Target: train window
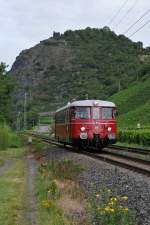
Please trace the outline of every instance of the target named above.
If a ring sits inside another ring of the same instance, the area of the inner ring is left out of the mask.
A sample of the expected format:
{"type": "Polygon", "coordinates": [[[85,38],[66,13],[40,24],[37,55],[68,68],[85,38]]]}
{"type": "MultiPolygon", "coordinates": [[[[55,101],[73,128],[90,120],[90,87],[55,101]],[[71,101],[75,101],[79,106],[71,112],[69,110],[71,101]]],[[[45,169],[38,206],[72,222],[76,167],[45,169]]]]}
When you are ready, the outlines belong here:
{"type": "Polygon", "coordinates": [[[93,119],[100,119],[100,108],[98,107],[93,107],[93,119]]]}
{"type": "Polygon", "coordinates": [[[71,107],[73,108],[70,108],[70,113],[71,119],[75,119],[75,115],[76,115],[75,111],[75,107],[71,107]]]}
{"type": "Polygon", "coordinates": [[[118,115],[118,112],[115,108],[113,111],[113,116],[115,119],[118,115]]]}
{"type": "Polygon", "coordinates": [[[91,107],[76,107],[75,114],[75,118],[77,118],[86,119],[91,117],[90,108],[91,107]]]}
{"type": "Polygon", "coordinates": [[[108,119],[112,119],[113,117],[113,109],[112,108],[108,108],[104,107],[106,108],[102,108],[102,119],[107,120],[108,119]]]}
{"type": "Polygon", "coordinates": [[[56,114],[56,123],[65,123],[66,115],[66,111],[64,110],[65,111],[61,111],[56,114]]]}

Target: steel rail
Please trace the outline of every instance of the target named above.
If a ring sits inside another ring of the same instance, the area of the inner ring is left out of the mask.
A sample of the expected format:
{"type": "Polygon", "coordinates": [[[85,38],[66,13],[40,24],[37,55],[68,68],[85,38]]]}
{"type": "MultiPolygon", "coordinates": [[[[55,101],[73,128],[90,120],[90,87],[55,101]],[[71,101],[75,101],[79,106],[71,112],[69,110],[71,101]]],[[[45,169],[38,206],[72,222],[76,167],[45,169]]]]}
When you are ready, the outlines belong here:
{"type": "Polygon", "coordinates": [[[116,145],[108,145],[108,148],[116,150],[121,150],[129,152],[131,152],[135,153],[133,152],[141,154],[150,155],[150,150],[148,150],[140,148],[129,147],[116,145]]]}
{"type": "Polygon", "coordinates": [[[121,154],[120,151],[116,152],[109,151],[109,149],[107,150],[103,149],[105,150],[102,150],[102,153],[108,154],[113,156],[125,158],[124,159],[132,160],[132,161],[144,164],[150,166],[150,160],[140,159],[142,158],[136,157],[135,157],[128,155],[121,154]]]}
{"type": "MultiPolygon", "coordinates": [[[[123,168],[129,169],[133,171],[147,176],[150,177],[150,162],[146,160],[140,159],[135,158],[122,155],[117,155],[117,156],[113,154],[109,154],[109,152],[106,153],[108,154],[101,152],[103,153],[95,153],[83,150],[79,151],[78,149],[78,151],[71,146],[67,145],[66,147],[65,145],[65,149],[70,151],[79,153],[80,154],[89,156],[92,158],[100,160],[123,168]]],[[[60,147],[64,147],[64,144],[58,142],[53,139],[50,139],[47,137],[42,136],[38,134],[33,133],[29,135],[31,135],[41,139],[43,141],[50,144],[56,145],[60,147]]]]}
{"type": "Polygon", "coordinates": [[[109,157],[109,155],[101,154],[97,154],[89,152],[85,152],[84,150],[84,155],[90,156],[90,157],[101,160],[105,162],[110,163],[114,165],[119,166],[124,168],[129,169],[135,172],[138,172],[139,173],[147,176],[150,177],[150,166],[149,168],[144,165],[142,164],[144,163],[138,164],[140,163],[136,164],[136,161],[125,159],[122,158],[124,157],[109,157]]]}

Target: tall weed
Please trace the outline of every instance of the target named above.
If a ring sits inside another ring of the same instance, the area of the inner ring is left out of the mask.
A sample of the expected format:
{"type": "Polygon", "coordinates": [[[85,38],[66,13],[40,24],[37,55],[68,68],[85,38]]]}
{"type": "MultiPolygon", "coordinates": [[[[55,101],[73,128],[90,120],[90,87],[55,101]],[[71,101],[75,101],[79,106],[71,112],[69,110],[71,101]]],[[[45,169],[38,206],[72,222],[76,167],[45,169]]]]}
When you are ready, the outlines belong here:
{"type": "Polygon", "coordinates": [[[20,138],[13,132],[12,131],[8,126],[4,125],[0,125],[0,150],[5,150],[10,147],[20,147],[22,144],[20,138]]]}

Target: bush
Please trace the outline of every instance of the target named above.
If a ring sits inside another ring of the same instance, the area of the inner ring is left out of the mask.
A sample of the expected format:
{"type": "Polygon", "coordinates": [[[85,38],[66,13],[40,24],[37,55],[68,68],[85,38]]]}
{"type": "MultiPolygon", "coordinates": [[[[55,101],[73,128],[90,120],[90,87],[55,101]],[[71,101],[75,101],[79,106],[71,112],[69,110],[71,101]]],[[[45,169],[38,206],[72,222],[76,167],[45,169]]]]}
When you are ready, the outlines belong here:
{"type": "Polygon", "coordinates": [[[10,137],[9,135],[9,131],[8,127],[4,126],[5,127],[1,126],[0,129],[0,150],[6,150],[7,149],[9,145],[9,141],[10,137]]]}
{"type": "Polygon", "coordinates": [[[122,142],[126,142],[130,144],[130,143],[139,144],[147,146],[150,146],[150,130],[148,129],[137,129],[135,130],[123,130],[119,131],[119,141],[122,142]]]}
{"type": "Polygon", "coordinates": [[[0,150],[5,150],[9,147],[20,147],[22,144],[20,138],[14,133],[13,133],[9,127],[5,125],[1,126],[3,125],[0,125],[0,150]]]}

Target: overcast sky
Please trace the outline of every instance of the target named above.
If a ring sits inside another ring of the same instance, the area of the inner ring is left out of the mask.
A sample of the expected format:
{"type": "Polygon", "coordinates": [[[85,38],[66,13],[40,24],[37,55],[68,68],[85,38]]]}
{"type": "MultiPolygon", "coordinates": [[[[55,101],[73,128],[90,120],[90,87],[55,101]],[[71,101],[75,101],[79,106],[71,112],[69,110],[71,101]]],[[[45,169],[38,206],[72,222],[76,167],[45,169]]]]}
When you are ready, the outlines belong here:
{"type": "MultiPolygon", "coordinates": [[[[0,61],[6,62],[10,67],[18,54],[23,50],[31,47],[52,35],[53,31],[63,32],[68,29],[79,29],[89,27],[101,28],[107,25],[125,1],[125,0],[0,0],[0,61]]],[[[116,18],[112,22],[110,26],[117,34],[122,33],[132,24],[145,12],[150,8],[150,0],[126,0],[126,4],[124,6],[116,18]],[[129,10],[128,16],[125,16],[129,10]],[[134,7],[131,11],[131,9],[134,4],[134,7]]],[[[135,41],[142,41],[145,46],[150,46],[150,23],[134,35],[131,39],[135,41]]],[[[150,12],[127,34],[127,36],[133,33],[137,29],[143,25],[146,21],[150,20],[150,12]]]]}

